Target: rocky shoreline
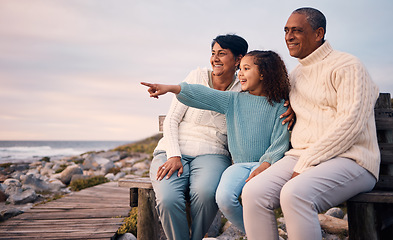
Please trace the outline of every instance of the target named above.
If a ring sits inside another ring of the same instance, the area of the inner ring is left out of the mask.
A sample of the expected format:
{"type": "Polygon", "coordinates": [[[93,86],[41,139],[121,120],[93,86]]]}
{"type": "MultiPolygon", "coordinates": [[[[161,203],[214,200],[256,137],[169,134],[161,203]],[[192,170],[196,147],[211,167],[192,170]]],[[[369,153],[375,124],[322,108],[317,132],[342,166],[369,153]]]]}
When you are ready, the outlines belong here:
{"type": "MultiPolygon", "coordinates": [[[[111,150],[104,152],[96,152],[86,153],[79,156],[70,157],[59,159],[54,159],[44,158],[40,160],[29,163],[12,163],[0,165],[0,222],[17,215],[21,214],[35,205],[49,201],[58,197],[72,192],[70,185],[72,181],[80,179],[87,179],[96,176],[104,176],[109,181],[115,181],[127,175],[132,175],[142,177],[147,177],[150,165],[150,154],[142,153],[130,153],[126,151],[115,151],[111,150]]],[[[332,208],[324,214],[320,214],[319,218],[322,228],[323,235],[325,240],[330,240],[347,239],[348,231],[348,223],[342,209],[338,208],[332,208]]],[[[222,240],[239,239],[247,239],[245,235],[228,222],[222,227],[221,223],[224,218],[220,213],[209,231],[209,236],[205,240],[212,239],[222,240]]],[[[280,217],[277,220],[281,239],[287,239],[284,218],[280,217]]],[[[125,234],[118,239],[137,239],[131,234],[125,234]]]]}

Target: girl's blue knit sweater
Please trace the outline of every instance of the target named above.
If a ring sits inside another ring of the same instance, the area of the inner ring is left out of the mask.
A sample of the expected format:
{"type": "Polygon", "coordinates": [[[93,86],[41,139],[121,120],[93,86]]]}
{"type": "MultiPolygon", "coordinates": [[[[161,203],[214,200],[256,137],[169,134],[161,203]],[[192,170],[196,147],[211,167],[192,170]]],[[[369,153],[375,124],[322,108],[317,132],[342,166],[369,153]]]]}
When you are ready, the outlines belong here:
{"type": "Polygon", "coordinates": [[[273,105],[268,102],[266,97],[252,95],[247,92],[237,92],[221,91],[213,89],[197,84],[190,84],[183,82],[180,85],[182,90],[177,95],[177,99],[184,104],[195,108],[215,111],[220,113],[225,114],[227,123],[228,146],[234,163],[247,162],[267,162],[272,164],[282,158],[289,146],[289,133],[287,129],[287,124],[282,125],[282,120],[278,117],[288,109],[284,105],[284,100],[279,103],[273,102],[273,105]]]}

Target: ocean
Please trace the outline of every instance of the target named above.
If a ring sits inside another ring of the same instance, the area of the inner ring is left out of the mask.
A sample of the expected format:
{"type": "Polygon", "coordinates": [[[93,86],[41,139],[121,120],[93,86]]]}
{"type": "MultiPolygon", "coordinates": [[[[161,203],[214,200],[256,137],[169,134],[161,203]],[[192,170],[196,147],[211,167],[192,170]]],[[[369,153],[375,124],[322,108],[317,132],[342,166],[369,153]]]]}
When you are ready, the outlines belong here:
{"type": "Polygon", "coordinates": [[[0,141],[0,163],[19,162],[31,162],[46,157],[54,158],[58,159],[63,157],[72,156],[76,156],[89,151],[106,151],[131,142],[123,141],[0,141]]]}

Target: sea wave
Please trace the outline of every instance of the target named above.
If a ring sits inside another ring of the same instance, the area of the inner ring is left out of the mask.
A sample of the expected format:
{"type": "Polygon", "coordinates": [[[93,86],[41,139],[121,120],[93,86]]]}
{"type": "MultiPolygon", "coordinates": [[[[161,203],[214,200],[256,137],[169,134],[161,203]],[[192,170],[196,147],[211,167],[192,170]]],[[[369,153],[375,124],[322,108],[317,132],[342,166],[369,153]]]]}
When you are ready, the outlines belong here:
{"type": "Polygon", "coordinates": [[[76,156],[86,152],[93,151],[105,151],[116,147],[125,143],[126,142],[114,141],[44,141],[46,142],[38,141],[0,141],[0,163],[9,162],[27,161],[31,161],[43,158],[43,157],[58,158],[70,156],[76,156]]]}

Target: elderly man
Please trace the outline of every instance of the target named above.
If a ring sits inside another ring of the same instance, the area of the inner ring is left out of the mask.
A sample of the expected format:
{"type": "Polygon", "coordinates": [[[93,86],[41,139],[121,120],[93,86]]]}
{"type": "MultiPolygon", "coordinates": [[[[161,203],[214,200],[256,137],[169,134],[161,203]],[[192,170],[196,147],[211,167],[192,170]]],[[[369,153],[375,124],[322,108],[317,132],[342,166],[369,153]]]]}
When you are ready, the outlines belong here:
{"type": "Polygon", "coordinates": [[[290,101],[297,118],[292,134],[291,142],[293,147],[286,153],[284,158],[249,181],[243,189],[242,197],[244,208],[244,220],[246,232],[249,240],[259,239],[278,239],[277,226],[273,210],[281,205],[285,220],[289,240],[306,240],[322,239],[321,230],[318,219],[318,213],[341,203],[358,193],[371,190],[377,181],[379,169],[380,157],[377,141],[373,108],[378,95],[378,88],[372,81],[367,71],[360,61],[352,55],[334,50],[325,38],[326,28],[326,17],[318,10],[311,8],[299,8],[291,14],[284,29],[286,42],[290,55],[299,60],[299,64],[290,74],[291,86],[290,101]]]}

